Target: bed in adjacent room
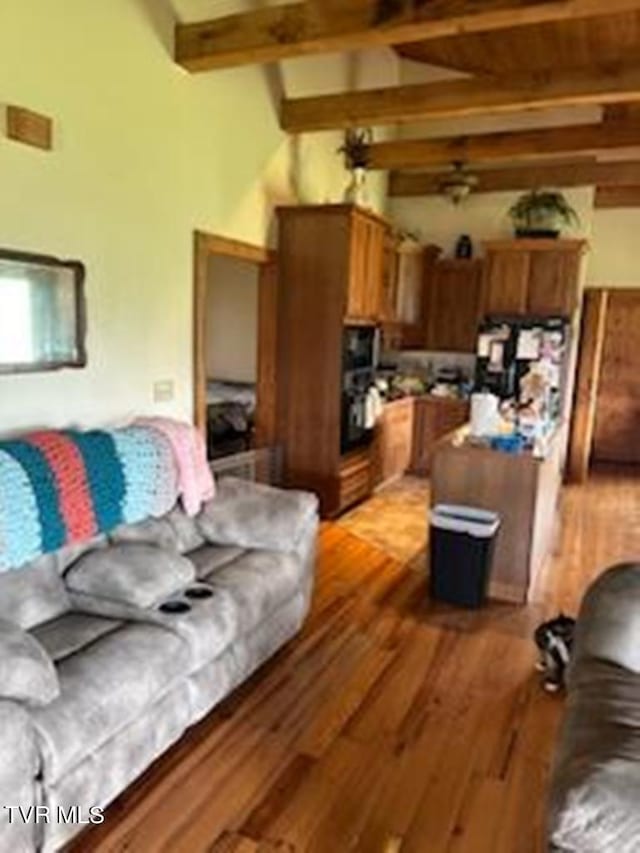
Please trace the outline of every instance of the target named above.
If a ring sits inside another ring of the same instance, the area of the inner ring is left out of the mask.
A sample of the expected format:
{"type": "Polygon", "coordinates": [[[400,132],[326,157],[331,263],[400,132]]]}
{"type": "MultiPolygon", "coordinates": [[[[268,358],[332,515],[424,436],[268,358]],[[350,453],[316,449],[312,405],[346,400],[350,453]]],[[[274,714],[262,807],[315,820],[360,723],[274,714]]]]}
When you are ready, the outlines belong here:
{"type": "Polygon", "coordinates": [[[230,382],[212,379],[207,381],[207,442],[209,459],[214,459],[251,449],[253,436],[256,404],[256,385],[252,383],[230,382]]]}

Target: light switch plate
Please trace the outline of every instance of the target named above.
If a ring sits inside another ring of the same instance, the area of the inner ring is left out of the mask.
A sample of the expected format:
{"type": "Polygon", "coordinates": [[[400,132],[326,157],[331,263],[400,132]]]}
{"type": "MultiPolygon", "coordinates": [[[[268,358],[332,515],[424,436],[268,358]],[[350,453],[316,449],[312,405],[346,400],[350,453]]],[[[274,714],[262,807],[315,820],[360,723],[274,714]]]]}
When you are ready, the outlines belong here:
{"type": "Polygon", "coordinates": [[[159,380],[153,383],[153,398],[154,402],[168,402],[174,400],[174,382],[171,380],[159,380]]]}

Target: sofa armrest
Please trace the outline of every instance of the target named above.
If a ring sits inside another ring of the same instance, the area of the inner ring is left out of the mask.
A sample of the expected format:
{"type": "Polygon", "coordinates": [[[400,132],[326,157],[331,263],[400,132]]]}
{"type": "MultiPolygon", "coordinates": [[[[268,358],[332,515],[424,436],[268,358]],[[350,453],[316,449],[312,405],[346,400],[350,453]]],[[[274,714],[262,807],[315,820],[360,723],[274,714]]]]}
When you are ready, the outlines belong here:
{"type": "Polygon", "coordinates": [[[28,708],[15,702],[0,699],[0,790],[0,844],[0,851],[35,851],[38,847],[39,829],[33,818],[29,821],[30,810],[41,803],[41,784],[37,779],[41,766],[41,761],[37,737],[28,708]],[[28,819],[25,823],[17,809],[22,808],[22,815],[28,819]]]}
{"type": "Polygon", "coordinates": [[[640,675],[640,564],[620,564],[608,570],[592,584],[583,600],[577,625],[573,667],[577,669],[581,660],[589,659],[604,660],[640,675]]]}
{"type": "Polygon", "coordinates": [[[114,545],[85,554],[71,566],[65,574],[64,581],[73,601],[88,599],[104,603],[106,609],[111,609],[113,605],[145,610],[154,607],[170,598],[195,580],[195,571],[191,561],[174,552],[167,551],[152,545],[127,543],[114,545]]]}
{"type": "Polygon", "coordinates": [[[314,494],[300,491],[280,489],[227,476],[218,482],[215,498],[204,506],[196,520],[201,533],[209,543],[219,545],[234,545],[250,549],[255,548],[285,552],[295,552],[310,527],[318,524],[318,499],[314,494]]]}
{"type": "Polygon", "coordinates": [[[18,626],[4,619],[0,619],[0,697],[35,707],[47,705],[59,695],[60,687],[56,670],[53,662],[41,644],[32,636],[18,626]]]}

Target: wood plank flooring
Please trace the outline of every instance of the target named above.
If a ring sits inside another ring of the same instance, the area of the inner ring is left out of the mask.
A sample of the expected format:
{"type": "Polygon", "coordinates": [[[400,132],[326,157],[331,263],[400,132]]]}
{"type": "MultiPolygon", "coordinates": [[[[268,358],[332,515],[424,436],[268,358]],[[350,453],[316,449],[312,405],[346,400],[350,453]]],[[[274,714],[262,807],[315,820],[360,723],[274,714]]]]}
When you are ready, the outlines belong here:
{"type": "Polygon", "coordinates": [[[128,851],[162,853],[343,853],[542,853],[544,799],[554,741],[564,700],[543,693],[533,669],[532,627],[560,608],[573,614],[587,583],[612,562],[640,556],[640,470],[609,470],[597,473],[588,484],[565,490],[558,550],[529,607],[494,605],[480,612],[460,612],[427,602],[424,575],[335,523],[322,527],[317,586],[312,612],[301,635],[168,753],[107,812],[105,825],[91,830],[72,846],[75,851],[128,851]]]}

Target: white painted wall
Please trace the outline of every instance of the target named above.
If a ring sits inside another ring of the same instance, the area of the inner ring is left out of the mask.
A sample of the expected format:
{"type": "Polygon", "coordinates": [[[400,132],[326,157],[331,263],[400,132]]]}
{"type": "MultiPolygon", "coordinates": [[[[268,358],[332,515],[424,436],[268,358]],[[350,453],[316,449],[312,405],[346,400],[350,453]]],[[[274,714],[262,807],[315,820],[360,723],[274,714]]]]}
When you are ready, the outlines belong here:
{"type": "MultiPolygon", "coordinates": [[[[466,233],[470,235],[475,246],[477,255],[481,254],[481,243],[485,240],[507,238],[513,235],[512,225],[508,215],[508,210],[520,193],[490,193],[473,195],[457,206],[447,199],[436,196],[417,198],[390,198],[389,212],[395,224],[404,229],[416,232],[424,242],[434,243],[442,247],[447,255],[452,255],[456,241],[461,234],[466,233]]],[[[590,236],[592,226],[593,188],[580,188],[566,191],[566,196],[580,217],[581,228],[567,232],[567,236],[590,236]]]]}
{"type": "Polygon", "coordinates": [[[258,265],[224,257],[212,257],[209,262],[209,276],[206,309],[206,362],[208,378],[236,382],[256,382],[257,365],[258,313],[258,265]]]}
{"type": "MultiPolygon", "coordinates": [[[[87,264],[89,366],[85,370],[0,377],[0,432],[37,426],[94,425],[118,422],[138,414],[163,413],[190,418],[192,411],[192,245],[194,228],[261,244],[273,241],[273,206],[283,201],[339,201],[348,178],[336,153],[342,135],[328,132],[290,140],[278,127],[278,105],[283,92],[293,96],[394,82],[398,64],[389,50],[357,57],[322,56],[265,67],[254,66],[193,76],[172,62],[173,13],[164,0],[63,0],[4,0],[0,5],[1,102],[21,105],[50,115],[55,121],[55,149],[48,154],[7,140],[0,129],[0,246],[78,258],[87,264]],[[172,380],[176,397],[168,403],[153,403],[154,381],[172,380]]],[[[232,10],[243,4],[180,0],[179,13],[199,18],[232,10]]],[[[386,177],[373,180],[371,196],[379,210],[384,204],[386,177]]]]}
{"type": "Polygon", "coordinates": [[[603,209],[594,211],[593,222],[592,250],[588,270],[588,284],[594,286],[640,287],[640,209],[603,209]]]}

